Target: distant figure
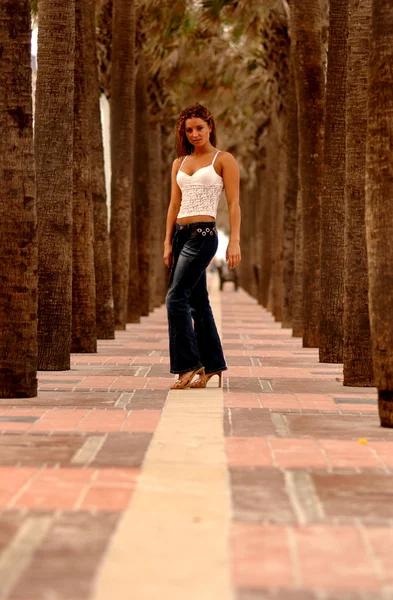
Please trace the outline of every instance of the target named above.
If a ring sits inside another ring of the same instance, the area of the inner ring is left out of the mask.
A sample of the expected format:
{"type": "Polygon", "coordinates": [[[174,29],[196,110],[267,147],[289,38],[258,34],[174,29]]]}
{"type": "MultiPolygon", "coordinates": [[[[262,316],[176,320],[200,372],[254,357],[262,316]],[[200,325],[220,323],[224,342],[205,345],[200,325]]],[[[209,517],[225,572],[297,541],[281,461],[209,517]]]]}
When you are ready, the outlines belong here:
{"type": "Polygon", "coordinates": [[[222,261],[221,264],[217,265],[217,268],[220,280],[220,287],[221,292],[223,289],[224,283],[228,281],[234,283],[235,290],[237,291],[238,287],[238,279],[236,271],[229,269],[227,262],[222,261]]]}
{"type": "Polygon", "coordinates": [[[234,157],[227,152],[217,150],[216,128],[213,116],[207,108],[198,103],[183,110],[178,120],[176,128],[176,147],[178,158],[173,162],[171,198],[167,215],[166,236],[164,246],[164,262],[170,270],[170,280],[166,303],[168,314],[170,350],[170,371],[178,376],[170,389],[183,389],[193,387],[205,387],[210,378],[217,374],[220,387],[222,380],[222,372],[227,369],[220,340],[210,305],[206,283],[206,269],[217,251],[218,238],[215,220],[219,200],[224,187],[227,199],[231,234],[226,254],[229,269],[234,269],[241,261],[240,241],[239,170],[234,157]]]}

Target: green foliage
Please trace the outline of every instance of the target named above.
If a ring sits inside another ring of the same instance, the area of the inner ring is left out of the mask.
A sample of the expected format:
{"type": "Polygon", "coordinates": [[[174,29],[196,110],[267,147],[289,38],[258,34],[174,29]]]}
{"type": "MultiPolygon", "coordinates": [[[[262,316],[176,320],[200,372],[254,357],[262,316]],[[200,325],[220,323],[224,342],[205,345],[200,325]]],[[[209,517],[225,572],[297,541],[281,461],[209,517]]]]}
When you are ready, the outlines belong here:
{"type": "MultiPolygon", "coordinates": [[[[163,144],[169,160],[173,151],[173,127],[178,114],[186,106],[198,101],[209,106],[217,120],[220,147],[235,153],[242,168],[251,172],[263,153],[263,147],[272,106],[283,104],[280,96],[285,70],[286,49],[289,40],[286,32],[287,15],[283,9],[286,0],[270,0],[266,3],[259,0],[173,0],[166,2],[159,0],[137,0],[137,42],[138,52],[143,52],[149,69],[149,96],[151,113],[161,122],[164,131],[163,144]]],[[[99,0],[103,5],[111,0],[99,0]]]]}

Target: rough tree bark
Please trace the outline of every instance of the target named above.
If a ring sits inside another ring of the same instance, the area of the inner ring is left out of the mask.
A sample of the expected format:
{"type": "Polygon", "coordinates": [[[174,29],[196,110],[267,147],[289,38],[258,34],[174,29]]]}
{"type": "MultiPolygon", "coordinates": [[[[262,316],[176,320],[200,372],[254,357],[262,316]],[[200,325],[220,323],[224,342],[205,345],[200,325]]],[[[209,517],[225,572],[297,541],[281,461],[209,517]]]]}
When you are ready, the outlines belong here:
{"type": "Polygon", "coordinates": [[[75,47],[75,82],[74,105],[74,147],[73,184],[73,265],[72,288],[72,337],[71,352],[93,352],[97,351],[95,297],[94,242],[92,195],[91,193],[91,175],[89,151],[89,121],[86,85],[86,47],[87,7],[84,0],[75,0],[75,28],[76,32],[75,47]]]}
{"type": "Polygon", "coordinates": [[[371,49],[369,67],[368,102],[367,162],[366,169],[366,222],[369,269],[369,288],[371,331],[375,382],[378,389],[378,403],[381,426],[392,428],[393,424],[393,263],[393,158],[392,150],[393,134],[393,4],[378,0],[373,0],[371,49]]]}
{"type": "Polygon", "coordinates": [[[303,337],[304,332],[303,317],[303,283],[304,279],[303,274],[303,213],[301,192],[298,190],[296,206],[295,248],[294,257],[294,272],[292,298],[292,321],[293,337],[303,337]]]}
{"type": "Polygon", "coordinates": [[[298,0],[291,4],[291,28],[292,32],[294,67],[298,106],[299,144],[299,175],[303,209],[303,322],[304,330],[303,347],[319,347],[320,279],[320,206],[322,187],[323,161],[324,107],[324,72],[322,60],[323,45],[322,40],[322,22],[320,6],[313,0],[298,0]]]}
{"type": "Polygon", "coordinates": [[[96,49],[95,16],[96,0],[85,0],[87,17],[86,32],[86,84],[88,97],[89,115],[89,145],[94,225],[94,257],[96,288],[96,316],[97,338],[102,339],[114,339],[114,321],[111,260],[108,224],[108,214],[105,181],[104,156],[100,104],[100,92],[98,80],[98,63],[96,49]]]}
{"type": "MultiPolygon", "coordinates": [[[[160,178],[156,176],[150,176],[149,181],[150,219],[150,264],[149,275],[150,299],[149,306],[151,311],[162,304],[163,257],[162,234],[165,225],[162,210],[162,182],[160,178]]],[[[160,124],[155,116],[149,113],[149,163],[154,174],[161,173],[161,129],[160,124]]]]}
{"type": "Polygon", "coordinates": [[[64,4],[63,0],[39,0],[38,7],[39,22],[38,45],[38,58],[39,66],[36,87],[35,132],[34,136],[36,169],[39,269],[38,326],[38,368],[42,370],[66,370],[70,368],[72,301],[72,215],[73,193],[73,138],[74,88],[75,20],[75,1],[64,4]]]}
{"type": "Polygon", "coordinates": [[[324,151],[324,183],[321,201],[321,314],[319,360],[323,363],[342,363],[344,330],[343,318],[344,306],[344,231],[345,209],[345,122],[347,45],[349,0],[330,0],[330,16],[326,98],[325,138],[324,151]]]}
{"type": "Polygon", "coordinates": [[[283,256],[283,268],[282,327],[292,327],[294,272],[295,240],[296,228],[296,207],[298,187],[298,132],[296,92],[295,88],[292,57],[291,56],[289,62],[288,91],[286,101],[286,119],[285,124],[286,132],[285,136],[286,140],[286,159],[285,182],[284,213],[283,256]]]}
{"type": "Polygon", "coordinates": [[[38,260],[33,141],[31,49],[31,8],[29,0],[3,0],[0,4],[0,46],[1,50],[0,71],[0,184],[0,397],[7,398],[37,396],[37,276],[38,260]]]}
{"type": "Polygon", "coordinates": [[[368,308],[368,274],[365,221],[365,178],[366,156],[367,114],[367,67],[369,56],[369,45],[371,22],[371,0],[350,0],[350,12],[348,46],[346,119],[346,177],[345,200],[345,239],[344,308],[344,385],[355,386],[368,386],[373,384],[372,355],[368,308]]]}
{"type": "Polygon", "coordinates": [[[141,316],[149,315],[150,289],[151,252],[150,248],[152,243],[150,237],[152,212],[151,207],[149,178],[150,180],[150,170],[155,170],[155,165],[150,165],[149,156],[149,125],[147,101],[146,63],[140,52],[138,69],[136,77],[135,106],[137,117],[135,127],[134,187],[133,209],[137,216],[136,239],[131,240],[138,245],[139,290],[138,299],[139,297],[141,316]]]}
{"type": "Polygon", "coordinates": [[[139,266],[139,262],[137,238],[137,218],[136,211],[133,209],[131,216],[131,242],[129,250],[130,260],[130,271],[128,289],[127,312],[127,323],[139,323],[141,315],[140,289],[139,266]]]}
{"type": "Polygon", "coordinates": [[[127,313],[130,259],[131,235],[131,213],[133,192],[134,170],[135,97],[135,33],[136,21],[134,0],[114,0],[113,7],[113,46],[111,80],[111,158],[112,170],[111,193],[111,228],[110,237],[111,241],[115,324],[115,329],[125,329],[127,320],[127,313]]]}

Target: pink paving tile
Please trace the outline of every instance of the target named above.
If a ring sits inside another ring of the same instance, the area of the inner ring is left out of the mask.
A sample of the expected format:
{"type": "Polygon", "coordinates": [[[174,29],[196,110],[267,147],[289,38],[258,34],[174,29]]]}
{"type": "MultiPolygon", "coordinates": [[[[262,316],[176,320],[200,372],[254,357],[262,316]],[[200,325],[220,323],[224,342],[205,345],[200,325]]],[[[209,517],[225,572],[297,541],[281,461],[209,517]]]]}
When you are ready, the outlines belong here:
{"type": "MultiPolygon", "coordinates": [[[[327,380],[336,380],[336,378],[340,378],[340,381],[342,381],[343,376],[342,372],[334,372],[330,373],[312,373],[313,378],[316,380],[322,380],[320,381],[327,380]]],[[[314,367],[312,367],[312,371],[314,371],[314,367]]]]}
{"type": "Polygon", "coordinates": [[[37,421],[32,427],[32,431],[68,431],[76,429],[81,420],[91,411],[88,409],[51,409],[37,421]]]}
{"type": "Polygon", "coordinates": [[[319,442],[321,447],[325,450],[328,460],[332,467],[340,468],[349,467],[363,467],[378,468],[381,466],[379,461],[372,453],[368,445],[362,444],[358,441],[346,440],[320,440],[319,442]]]}
{"type": "Polygon", "coordinates": [[[266,358],[292,358],[294,355],[292,350],[271,350],[257,349],[249,350],[243,350],[245,356],[255,356],[261,358],[261,359],[266,358]]]}
{"type": "Polygon", "coordinates": [[[132,410],[128,418],[125,422],[122,428],[122,431],[137,432],[153,432],[156,428],[162,413],[162,410],[132,410]]]}
{"type": "MultiPolygon", "coordinates": [[[[273,328],[264,328],[262,334],[261,332],[260,337],[254,337],[254,335],[250,338],[246,338],[234,335],[223,336],[223,341],[224,345],[227,344],[239,343],[243,344],[258,344],[262,341],[266,341],[270,338],[274,339],[278,338],[284,341],[291,339],[288,333],[288,330],[284,330],[277,328],[273,328]]],[[[244,331],[240,332],[244,334],[244,331]]]]}
{"type": "Polygon", "coordinates": [[[62,381],[66,381],[70,383],[77,383],[79,380],[78,376],[75,372],[72,374],[68,374],[61,371],[58,371],[54,373],[53,371],[47,372],[41,372],[41,370],[38,374],[38,378],[40,379],[51,380],[56,381],[54,380],[61,379],[62,381]]]}
{"type": "Polygon", "coordinates": [[[264,525],[233,524],[231,534],[231,544],[233,563],[233,578],[235,586],[255,588],[269,587],[276,588],[295,585],[291,556],[288,543],[286,526],[264,525]]]}
{"type": "Polygon", "coordinates": [[[363,529],[364,533],[367,537],[371,545],[373,553],[382,568],[382,576],[384,584],[389,585],[393,585],[393,556],[392,552],[393,544],[393,528],[382,528],[368,527],[363,529]]]}
{"type": "Polygon", "coordinates": [[[31,408],[27,407],[23,408],[15,407],[11,407],[13,408],[8,408],[1,411],[1,415],[18,416],[41,416],[48,412],[48,408],[31,408]]]}
{"type": "Polygon", "coordinates": [[[350,412],[357,411],[355,412],[373,413],[377,413],[379,408],[375,405],[369,404],[347,404],[343,403],[343,404],[340,403],[337,407],[340,411],[345,412],[350,412]]]}
{"type": "Polygon", "coordinates": [[[124,349],[130,349],[134,350],[135,353],[137,353],[138,348],[143,349],[150,349],[151,351],[156,350],[167,349],[168,347],[168,343],[166,342],[159,342],[155,341],[149,342],[145,342],[137,341],[139,342],[132,341],[132,342],[124,344],[124,349]]]}
{"type": "Polygon", "coordinates": [[[240,350],[234,349],[225,349],[225,355],[228,356],[243,356],[245,353],[243,349],[238,349],[240,350]]]}
{"type": "Polygon", "coordinates": [[[96,472],[96,469],[90,468],[45,468],[36,475],[34,482],[37,486],[41,484],[45,485],[78,484],[83,484],[91,482],[96,472]]]}
{"type": "Polygon", "coordinates": [[[373,562],[368,553],[359,530],[354,526],[314,525],[293,528],[303,586],[330,589],[353,589],[353,590],[378,588],[379,582],[373,567],[373,562]]]}
{"type": "Polygon", "coordinates": [[[59,468],[57,474],[47,472],[40,479],[32,482],[26,491],[19,497],[15,501],[14,506],[18,508],[45,509],[59,509],[70,510],[74,507],[86,484],[84,481],[74,481],[72,477],[64,477],[59,468]]]}
{"type": "Polygon", "coordinates": [[[18,508],[41,509],[60,509],[69,510],[74,508],[84,488],[91,480],[95,471],[94,469],[52,469],[48,468],[37,474],[35,478],[21,495],[17,499],[12,502],[11,506],[18,508]]]}
{"type": "Polygon", "coordinates": [[[381,460],[386,467],[393,468],[393,442],[384,442],[372,441],[367,444],[370,449],[375,451],[377,455],[381,460]]]}
{"type": "Polygon", "coordinates": [[[57,384],[56,381],[51,382],[53,383],[38,384],[38,390],[41,391],[53,391],[57,389],[61,388],[62,390],[69,391],[73,390],[77,384],[57,384]]]}
{"type": "Polygon", "coordinates": [[[78,431],[89,432],[93,431],[106,432],[117,432],[122,430],[122,427],[128,415],[127,411],[121,410],[113,410],[107,409],[105,410],[96,410],[89,412],[83,420],[79,424],[77,428],[78,431]]]}
{"type": "Polygon", "coordinates": [[[82,356],[77,354],[71,354],[71,361],[77,363],[83,363],[100,364],[104,364],[106,360],[108,357],[101,354],[97,354],[97,355],[90,354],[86,356],[82,356]]]}
{"type": "Polygon", "coordinates": [[[271,379],[280,378],[305,379],[313,379],[313,375],[308,370],[300,368],[292,368],[270,367],[251,367],[251,376],[271,379]]]}
{"type": "Polygon", "coordinates": [[[250,372],[251,367],[247,366],[232,366],[228,368],[228,369],[225,373],[226,378],[227,377],[250,377],[251,375],[251,370],[250,372]]]}
{"type": "Polygon", "coordinates": [[[109,468],[105,469],[101,469],[97,471],[94,480],[94,484],[110,485],[114,484],[119,487],[120,486],[130,488],[134,488],[140,474],[140,469],[132,468],[128,469],[114,468],[109,468]]]}
{"type": "Polygon", "coordinates": [[[134,364],[139,365],[148,364],[146,365],[153,364],[169,364],[169,357],[155,356],[137,356],[135,359],[134,364]]]}
{"type": "Polygon", "coordinates": [[[9,506],[12,499],[15,495],[15,492],[8,491],[0,489],[0,510],[9,506]]]}
{"type": "Polygon", "coordinates": [[[292,394],[278,394],[262,393],[260,397],[263,408],[288,409],[298,409],[300,408],[299,404],[296,399],[292,394]]]}
{"type": "Polygon", "coordinates": [[[116,390],[126,391],[136,389],[142,389],[146,386],[147,378],[143,377],[127,376],[119,376],[112,382],[111,386],[111,391],[116,390]]]}
{"type": "Polygon", "coordinates": [[[292,439],[270,438],[270,443],[277,466],[283,468],[327,468],[327,462],[322,453],[317,441],[308,439],[292,439]]]}
{"type": "Polygon", "coordinates": [[[20,422],[0,422],[0,431],[25,431],[30,430],[33,424],[32,423],[20,422]]]}
{"type": "Polygon", "coordinates": [[[302,409],[328,410],[338,411],[339,407],[332,398],[330,398],[326,395],[321,394],[319,398],[313,394],[309,394],[310,398],[306,398],[307,394],[300,394],[296,396],[302,409]],[[302,398],[299,397],[302,396],[302,398]]]}
{"type": "Polygon", "coordinates": [[[319,393],[321,394],[315,393],[296,393],[295,396],[299,402],[328,402],[332,401],[332,396],[327,394],[319,393]]]}
{"type": "Polygon", "coordinates": [[[81,388],[88,389],[93,388],[108,389],[111,385],[117,378],[114,376],[86,376],[81,383],[77,384],[76,389],[83,389],[81,388]]]}
{"type": "Polygon", "coordinates": [[[259,395],[255,393],[243,393],[229,392],[224,394],[224,407],[231,408],[239,407],[248,408],[260,408],[261,404],[259,400],[259,395]]]}
{"type": "Polygon", "coordinates": [[[127,508],[132,495],[132,490],[111,486],[110,488],[98,485],[94,485],[89,489],[88,489],[81,502],[80,501],[79,509],[117,510],[119,511],[124,510],[127,508]]]}
{"type": "Polygon", "coordinates": [[[124,365],[130,365],[134,364],[136,356],[111,356],[106,358],[105,363],[106,365],[111,364],[111,365],[115,364],[124,365]]]}
{"type": "Polygon", "coordinates": [[[174,376],[170,374],[168,375],[170,376],[163,378],[149,378],[146,384],[145,388],[148,389],[167,389],[169,393],[169,391],[170,387],[173,382],[174,376]]]}
{"type": "Polygon", "coordinates": [[[0,490],[3,492],[15,492],[21,488],[24,485],[38,472],[38,468],[26,467],[9,467],[5,466],[0,468],[0,490]]]}
{"type": "Polygon", "coordinates": [[[225,440],[227,459],[229,466],[250,466],[273,467],[274,465],[267,440],[263,438],[255,438],[227,437],[225,440]]]}

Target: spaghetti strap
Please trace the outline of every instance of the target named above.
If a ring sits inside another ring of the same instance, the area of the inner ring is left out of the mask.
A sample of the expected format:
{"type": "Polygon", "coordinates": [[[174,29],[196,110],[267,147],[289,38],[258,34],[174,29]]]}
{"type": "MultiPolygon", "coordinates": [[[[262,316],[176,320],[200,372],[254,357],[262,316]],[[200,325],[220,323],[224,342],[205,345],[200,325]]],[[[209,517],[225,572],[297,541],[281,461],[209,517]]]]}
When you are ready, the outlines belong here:
{"type": "Polygon", "coordinates": [[[218,154],[220,153],[220,151],[216,151],[218,152],[216,153],[211,164],[214,165],[214,163],[218,154]]]}
{"type": "Polygon", "coordinates": [[[179,168],[179,171],[181,169],[188,155],[186,155],[183,160],[179,168]]]}

